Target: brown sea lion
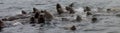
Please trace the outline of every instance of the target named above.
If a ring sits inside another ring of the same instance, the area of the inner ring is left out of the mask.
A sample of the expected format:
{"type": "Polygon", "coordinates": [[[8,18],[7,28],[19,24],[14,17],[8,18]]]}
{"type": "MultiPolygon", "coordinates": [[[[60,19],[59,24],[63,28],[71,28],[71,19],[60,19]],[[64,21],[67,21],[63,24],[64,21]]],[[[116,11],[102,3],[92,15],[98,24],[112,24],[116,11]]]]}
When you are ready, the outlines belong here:
{"type": "Polygon", "coordinates": [[[2,20],[0,20],[0,33],[4,27],[4,24],[2,20]]]}
{"type": "Polygon", "coordinates": [[[2,19],[4,21],[11,21],[19,19],[18,17],[10,17],[2,19]]]}
{"type": "Polygon", "coordinates": [[[21,12],[23,14],[27,14],[27,11],[26,13],[23,9],[21,12]]]}
{"type": "Polygon", "coordinates": [[[35,19],[36,18],[32,17],[30,19],[30,24],[32,24],[36,23],[35,19]]]}
{"type": "Polygon", "coordinates": [[[65,9],[68,11],[69,11],[70,14],[74,14],[75,12],[73,8],[71,7],[67,7],[66,5],[65,9]]]}
{"type": "Polygon", "coordinates": [[[69,29],[73,31],[77,29],[76,28],[74,25],[69,29]]]}
{"type": "Polygon", "coordinates": [[[77,16],[76,19],[76,21],[80,21],[78,22],[82,21],[82,18],[79,16],[77,16]]]}
{"type": "Polygon", "coordinates": [[[74,3],[72,3],[68,6],[70,7],[73,7],[74,3]]]}
{"type": "Polygon", "coordinates": [[[59,14],[65,13],[64,12],[60,4],[58,2],[56,5],[56,9],[58,13],[59,14]]]}
{"type": "Polygon", "coordinates": [[[107,10],[107,12],[113,11],[109,8],[105,10],[107,10]]]}
{"type": "Polygon", "coordinates": [[[96,23],[97,19],[98,18],[94,17],[90,20],[93,22],[90,23],[96,23]]]}
{"type": "Polygon", "coordinates": [[[93,14],[89,12],[88,12],[85,14],[88,16],[93,14]]]}
{"type": "Polygon", "coordinates": [[[33,13],[39,12],[40,11],[36,8],[33,8],[33,13]]]}
{"type": "Polygon", "coordinates": [[[42,11],[46,14],[45,15],[46,20],[51,21],[53,19],[53,15],[51,13],[47,12],[47,10],[42,11]]]}
{"type": "Polygon", "coordinates": [[[38,24],[43,23],[45,23],[45,19],[44,15],[40,15],[38,19],[38,24]]]}
{"type": "Polygon", "coordinates": [[[36,12],[34,16],[34,18],[38,18],[40,14],[39,12],[36,12]]]}
{"type": "Polygon", "coordinates": [[[84,12],[89,11],[91,11],[91,8],[87,6],[84,8],[84,12]]]}

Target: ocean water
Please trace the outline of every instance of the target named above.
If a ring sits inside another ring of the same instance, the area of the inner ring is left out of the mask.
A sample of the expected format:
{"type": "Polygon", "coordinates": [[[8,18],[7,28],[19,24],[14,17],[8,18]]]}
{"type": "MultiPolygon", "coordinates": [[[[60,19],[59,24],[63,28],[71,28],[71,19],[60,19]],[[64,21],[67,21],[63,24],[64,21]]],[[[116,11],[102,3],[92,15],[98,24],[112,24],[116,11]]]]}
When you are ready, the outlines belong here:
{"type": "Polygon", "coordinates": [[[119,8],[120,6],[119,7],[120,3],[120,0],[0,0],[0,18],[7,16],[13,16],[19,14],[21,14],[21,10],[25,10],[27,12],[31,12],[33,7],[34,7],[40,10],[48,10],[50,13],[55,14],[56,14],[55,6],[58,2],[59,3],[63,6],[63,8],[68,5],[72,3],[74,3],[74,8],[78,13],[76,13],[77,15],[81,15],[83,17],[83,21],[79,22],[71,22],[72,19],[73,21],[74,20],[76,16],[76,14],[75,17],[71,17],[65,16],[66,17],[71,20],[70,21],[60,21],[62,20],[60,19],[61,17],[55,17],[55,20],[51,21],[50,25],[46,24],[46,25],[43,26],[45,27],[39,27],[39,24],[36,24],[36,26],[31,26],[31,25],[26,23],[25,25],[19,24],[19,23],[15,25],[11,25],[14,24],[16,22],[25,22],[20,20],[12,21],[6,21],[5,23],[11,24],[7,26],[9,27],[4,28],[2,32],[0,32],[1,33],[120,33],[120,17],[115,16],[115,14],[118,14],[113,12],[109,13],[105,12],[104,9],[109,8],[115,7],[119,8]],[[93,10],[94,12],[98,7],[103,9],[99,11],[101,12],[95,12],[97,13],[93,12],[94,13],[99,15],[95,17],[99,18],[98,19],[98,22],[93,24],[89,22],[91,22],[90,20],[91,18],[84,15],[84,13],[80,13],[78,12],[81,12],[81,8],[84,7],[86,6],[90,6],[93,10]],[[77,30],[73,31],[72,31],[68,29],[65,28],[69,28],[70,26],[74,25],[76,26],[77,30]]]}

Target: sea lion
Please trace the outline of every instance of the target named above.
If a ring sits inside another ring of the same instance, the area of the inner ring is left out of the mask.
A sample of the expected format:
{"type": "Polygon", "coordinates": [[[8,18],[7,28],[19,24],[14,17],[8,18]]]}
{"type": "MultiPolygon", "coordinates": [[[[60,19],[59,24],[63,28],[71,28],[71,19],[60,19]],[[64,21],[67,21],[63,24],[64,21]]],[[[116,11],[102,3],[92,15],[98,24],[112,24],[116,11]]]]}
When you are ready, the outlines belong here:
{"type": "Polygon", "coordinates": [[[76,31],[76,27],[73,25],[74,26],[70,27],[70,30],[74,31],[75,29],[76,31]]]}
{"type": "Polygon", "coordinates": [[[84,12],[89,11],[91,11],[91,8],[87,6],[84,8],[84,12]]]}
{"type": "Polygon", "coordinates": [[[79,16],[77,16],[76,19],[76,21],[80,21],[78,22],[82,21],[82,18],[79,16]]]}
{"type": "Polygon", "coordinates": [[[43,23],[45,23],[45,20],[44,15],[40,15],[38,19],[38,24],[43,23]]]}
{"type": "Polygon", "coordinates": [[[53,15],[51,13],[47,12],[47,10],[42,11],[44,12],[46,20],[51,21],[53,19],[53,15]]]}
{"type": "Polygon", "coordinates": [[[70,7],[73,7],[74,3],[72,3],[68,6],[70,7]]]}
{"type": "Polygon", "coordinates": [[[58,13],[59,14],[65,13],[64,12],[60,4],[58,2],[56,5],[56,9],[58,13]]]}
{"type": "Polygon", "coordinates": [[[89,12],[88,12],[85,14],[88,16],[93,14],[89,12]]]}
{"type": "Polygon", "coordinates": [[[27,11],[26,13],[23,9],[21,12],[23,14],[27,14],[27,11]]]}
{"type": "Polygon", "coordinates": [[[36,12],[34,16],[34,18],[38,18],[40,14],[39,12],[36,12]]]}
{"type": "Polygon", "coordinates": [[[39,12],[40,11],[36,8],[33,8],[33,13],[39,12]]]}
{"type": "Polygon", "coordinates": [[[32,16],[30,19],[30,24],[32,24],[36,23],[35,20],[34,16],[33,18],[32,16]]]}
{"type": "Polygon", "coordinates": [[[71,7],[66,6],[65,8],[68,12],[69,11],[70,14],[74,14],[75,12],[73,8],[71,7]]]}
{"type": "Polygon", "coordinates": [[[1,20],[7,21],[11,21],[19,19],[18,17],[12,17],[14,16],[3,19],[1,20]]]}
{"type": "Polygon", "coordinates": [[[0,20],[0,33],[4,27],[4,24],[2,20],[0,20]]]}
{"type": "Polygon", "coordinates": [[[90,23],[96,23],[97,19],[98,18],[94,17],[90,20],[93,22],[90,23]]]}

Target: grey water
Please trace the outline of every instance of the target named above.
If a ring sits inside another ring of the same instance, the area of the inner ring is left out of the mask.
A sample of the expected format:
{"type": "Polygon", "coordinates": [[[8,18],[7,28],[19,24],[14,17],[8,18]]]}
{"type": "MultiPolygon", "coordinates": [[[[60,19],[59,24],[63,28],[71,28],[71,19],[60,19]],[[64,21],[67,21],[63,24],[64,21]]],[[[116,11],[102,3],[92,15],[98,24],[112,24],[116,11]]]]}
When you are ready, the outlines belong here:
{"type": "MultiPolygon", "coordinates": [[[[44,27],[40,27],[43,29],[39,30],[38,26],[40,25],[34,27],[30,26],[30,24],[23,25],[19,25],[10,27],[4,28],[4,30],[5,31],[1,32],[0,33],[120,33],[120,17],[112,16],[98,16],[99,20],[100,19],[98,23],[94,24],[89,23],[89,21],[85,22],[87,21],[83,21],[82,23],[75,22],[63,21],[59,21],[59,18],[58,20],[54,20],[50,23],[53,25],[45,25],[44,27]],[[75,25],[77,26],[77,30],[76,31],[72,31],[65,29],[63,28],[67,26],[72,26],[70,25],[75,25]]],[[[0,0],[0,18],[7,16],[13,16],[21,13],[21,10],[26,10],[24,11],[28,12],[32,11],[33,6],[34,7],[40,10],[45,9],[43,10],[48,10],[52,13],[56,13],[54,12],[55,10],[55,6],[58,2],[59,3],[63,6],[66,6],[72,3],[75,3],[74,6],[75,9],[86,6],[90,6],[92,8],[96,8],[98,7],[106,9],[105,8],[115,7],[119,7],[120,3],[120,0],[0,0]]],[[[11,22],[10,24],[13,24],[15,22],[22,22],[20,21],[9,21],[6,23],[11,22]]]]}

